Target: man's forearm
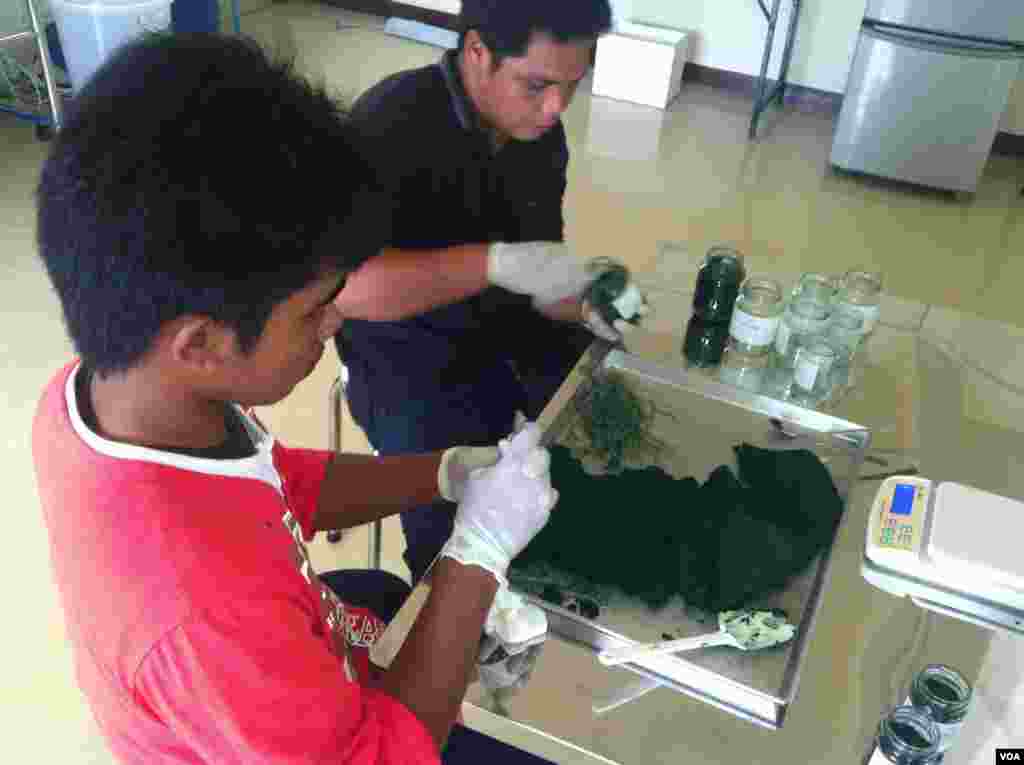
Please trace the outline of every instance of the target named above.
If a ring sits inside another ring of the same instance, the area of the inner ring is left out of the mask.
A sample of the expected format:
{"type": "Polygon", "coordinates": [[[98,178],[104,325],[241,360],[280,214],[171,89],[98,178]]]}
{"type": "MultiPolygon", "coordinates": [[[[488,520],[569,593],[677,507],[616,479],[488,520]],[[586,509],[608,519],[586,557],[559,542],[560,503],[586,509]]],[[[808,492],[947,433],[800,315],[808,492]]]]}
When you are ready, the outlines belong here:
{"type": "Polygon", "coordinates": [[[316,531],[352,528],[439,500],[438,475],[442,452],[428,454],[385,457],[353,454],[337,454],[330,464],[320,494],[314,525],[316,531]]]}
{"type": "Polygon", "coordinates": [[[484,569],[441,557],[434,566],[431,577],[431,592],[406,641],[378,686],[404,704],[426,727],[439,746],[443,745],[456,718],[476,664],[483,626],[497,589],[497,580],[484,569]]]}
{"type": "Polygon", "coordinates": [[[395,321],[413,317],[435,308],[457,302],[480,292],[488,286],[488,246],[484,244],[472,244],[432,250],[387,249],[369,260],[350,277],[335,303],[342,314],[348,318],[376,321],[395,321]]]}

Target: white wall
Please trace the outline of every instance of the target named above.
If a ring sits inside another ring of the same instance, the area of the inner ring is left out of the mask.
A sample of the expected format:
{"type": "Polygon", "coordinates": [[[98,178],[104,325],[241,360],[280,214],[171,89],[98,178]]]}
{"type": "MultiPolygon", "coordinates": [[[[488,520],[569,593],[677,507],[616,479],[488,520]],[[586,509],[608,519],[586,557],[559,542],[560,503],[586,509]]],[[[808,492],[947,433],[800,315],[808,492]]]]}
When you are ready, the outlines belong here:
{"type": "MultiPolygon", "coordinates": [[[[755,0],[687,0],[627,0],[635,20],[695,30],[698,40],[691,57],[694,62],[705,66],[753,75],[759,70],[767,26],[755,0]]],[[[856,41],[858,27],[868,0],[804,0],[790,72],[790,80],[794,83],[830,92],[843,92],[856,41]]],[[[1015,87],[1001,129],[1024,135],[1024,74],[1015,87]]],[[[781,55],[786,18],[780,18],[773,58],[776,62],[781,55]]],[[[790,0],[782,0],[785,17],[791,5],[790,0]]]]}
{"type": "MultiPolygon", "coordinates": [[[[416,6],[423,8],[457,14],[461,8],[461,4],[460,0],[401,0],[404,4],[416,6]]],[[[616,18],[629,18],[634,0],[609,0],[616,18]]]]}

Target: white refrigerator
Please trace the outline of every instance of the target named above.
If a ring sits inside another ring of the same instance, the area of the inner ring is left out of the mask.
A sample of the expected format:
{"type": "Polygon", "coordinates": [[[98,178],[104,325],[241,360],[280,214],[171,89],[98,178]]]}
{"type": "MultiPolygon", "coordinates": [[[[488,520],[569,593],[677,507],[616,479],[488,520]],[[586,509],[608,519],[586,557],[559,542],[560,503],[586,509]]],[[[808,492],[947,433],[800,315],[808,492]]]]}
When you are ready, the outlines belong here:
{"type": "Polygon", "coordinates": [[[838,168],[960,192],[975,192],[1024,55],[1024,0],[869,0],[852,64],[832,148],[831,163],[838,168]]]}

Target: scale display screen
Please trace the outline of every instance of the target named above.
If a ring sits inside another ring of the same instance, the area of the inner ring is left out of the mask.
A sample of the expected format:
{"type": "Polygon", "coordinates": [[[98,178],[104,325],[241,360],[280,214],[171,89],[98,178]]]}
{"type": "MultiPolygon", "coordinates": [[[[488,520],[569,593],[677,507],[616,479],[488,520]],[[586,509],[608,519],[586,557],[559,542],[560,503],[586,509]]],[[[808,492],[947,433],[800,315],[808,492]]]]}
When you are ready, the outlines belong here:
{"type": "Polygon", "coordinates": [[[908,516],[912,514],[916,489],[913,485],[905,484],[897,484],[894,489],[893,496],[889,511],[892,515],[901,515],[908,516]]]}

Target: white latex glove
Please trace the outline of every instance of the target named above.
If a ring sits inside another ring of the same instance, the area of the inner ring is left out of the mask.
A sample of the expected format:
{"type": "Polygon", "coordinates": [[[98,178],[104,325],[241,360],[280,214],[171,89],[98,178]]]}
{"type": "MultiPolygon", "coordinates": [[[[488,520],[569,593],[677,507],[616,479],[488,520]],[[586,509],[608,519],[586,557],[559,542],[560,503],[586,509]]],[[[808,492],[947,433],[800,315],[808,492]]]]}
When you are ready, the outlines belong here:
{"type": "Polygon", "coordinates": [[[518,654],[510,655],[503,653],[500,645],[491,638],[485,638],[481,653],[481,659],[477,669],[481,684],[489,691],[515,690],[524,687],[532,673],[544,644],[543,640],[529,646],[518,654]]]}
{"type": "MultiPolygon", "coordinates": [[[[492,244],[489,252],[488,275],[491,283],[514,292],[531,295],[536,306],[543,307],[571,298],[579,297],[608,268],[597,261],[584,261],[572,255],[564,243],[542,242],[516,244],[500,243],[492,244]]],[[[583,322],[595,335],[614,343],[634,326],[629,322],[637,320],[647,313],[648,307],[645,299],[635,285],[629,284],[613,304],[622,318],[609,325],[600,314],[585,301],[582,308],[583,322]]]]}
{"type": "Polygon", "coordinates": [[[458,446],[446,450],[443,454],[438,473],[438,484],[440,497],[452,502],[460,502],[464,495],[466,485],[474,471],[492,466],[498,462],[500,454],[498,447],[474,447],[458,446]]]}
{"type": "Polygon", "coordinates": [[[530,603],[522,596],[512,591],[506,586],[501,586],[497,592],[484,626],[485,636],[496,638],[509,655],[521,653],[527,647],[545,639],[548,627],[547,617],[542,609],[530,603]]]}
{"type": "MultiPolygon", "coordinates": [[[[440,497],[452,502],[459,502],[463,498],[465,486],[473,472],[479,469],[492,466],[498,462],[500,456],[499,447],[478,447],[459,446],[448,449],[443,453],[438,473],[438,484],[440,497]]],[[[522,411],[516,411],[514,421],[514,433],[521,431],[528,421],[522,411]]]]}
{"type": "Polygon", "coordinates": [[[598,274],[589,272],[585,261],[573,256],[564,243],[549,242],[499,243],[491,244],[488,253],[488,279],[490,283],[516,293],[532,296],[537,304],[544,305],[556,303],[567,298],[579,296],[598,274]]]}
{"type": "Polygon", "coordinates": [[[510,440],[502,440],[499,444],[500,458],[496,465],[474,471],[465,485],[462,499],[457,509],[452,535],[440,553],[467,565],[476,565],[490,571],[502,585],[507,585],[506,574],[510,562],[532,539],[546,523],[557,500],[557,493],[550,485],[550,454],[539,446],[541,431],[535,423],[529,423],[510,440]]]}
{"type": "Polygon", "coordinates": [[[597,336],[614,343],[622,339],[649,310],[645,297],[634,284],[629,283],[618,298],[611,303],[621,317],[609,325],[599,311],[594,308],[584,299],[582,306],[583,323],[597,336]]]}
{"type": "Polygon", "coordinates": [[[547,618],[543,610],[527,601],[521,596],[504,586],[498,590],[485,624],[485,636],[482,642],[479,657],[479,672],[481,683],[491,691],[521,688],[526,682],[535,665],[542,645],[546,639],[548,626],[547,618]]]}

